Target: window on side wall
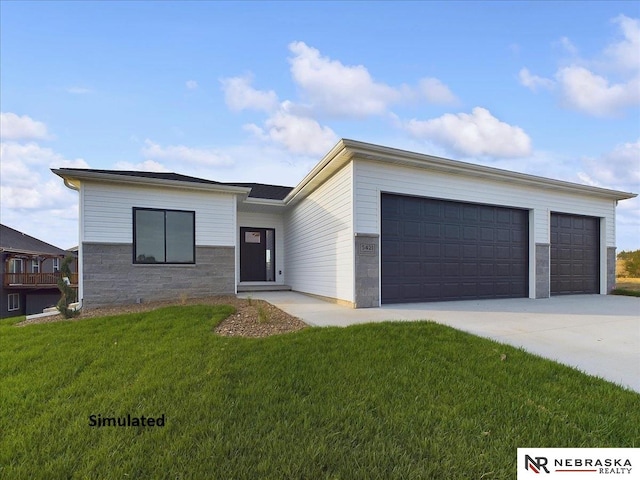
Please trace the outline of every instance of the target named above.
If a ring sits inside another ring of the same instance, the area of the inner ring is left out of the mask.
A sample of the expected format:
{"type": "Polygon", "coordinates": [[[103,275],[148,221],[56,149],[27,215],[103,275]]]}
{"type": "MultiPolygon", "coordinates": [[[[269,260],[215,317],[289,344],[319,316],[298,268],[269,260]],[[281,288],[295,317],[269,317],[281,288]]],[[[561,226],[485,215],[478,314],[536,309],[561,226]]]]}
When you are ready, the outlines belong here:
{"type": "Polygon", "coordinates": [[[133,263],[138,264],[195,264],[195,212],[191,211],[152,209],[133,207],[133,263]]]}
{"type": "Polygon", "coordinates": [[[11,294],[8,294],[8,311],[15,311],[20,309],[20,298],[19,294],[15,293],[11,294]]]}

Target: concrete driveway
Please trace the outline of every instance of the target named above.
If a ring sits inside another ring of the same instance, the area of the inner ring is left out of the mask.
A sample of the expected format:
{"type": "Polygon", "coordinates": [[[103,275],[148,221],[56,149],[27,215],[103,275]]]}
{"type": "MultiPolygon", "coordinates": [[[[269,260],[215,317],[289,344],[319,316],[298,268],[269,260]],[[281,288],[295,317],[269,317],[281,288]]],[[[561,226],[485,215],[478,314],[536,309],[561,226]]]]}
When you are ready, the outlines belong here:
{"type": "Polygon", "coordinates": [[[351,309],[295,292],[254,292],[242,295],[263,299],[314,326],[342,326],[391,320],[406,321],[427,319],[484,337],[525,349],[525,350],[576,368],[591,375],[595,375],[640,392],[640,298],[617,296],[589,295],[562,296],[545,299],[515,299],[443,302],[391,305],[373,309],[351,309]]]}

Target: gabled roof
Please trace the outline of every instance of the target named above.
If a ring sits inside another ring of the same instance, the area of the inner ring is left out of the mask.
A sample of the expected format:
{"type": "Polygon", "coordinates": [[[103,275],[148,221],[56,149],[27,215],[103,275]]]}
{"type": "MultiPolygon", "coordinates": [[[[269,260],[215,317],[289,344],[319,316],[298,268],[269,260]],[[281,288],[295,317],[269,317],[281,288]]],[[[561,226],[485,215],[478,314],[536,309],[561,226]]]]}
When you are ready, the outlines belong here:
{"type": "Polygon", "coordinates": [[[64,256],[69,255],[69,252],[9,227],[4,225],[0,225],[0,251],[15,253],[40,254],[49,255],[64,256]]]}
{"type": "Polygon", "coordinates": [[[334,173],[352,160],[362,160],[401,165],[458,175],[471,176],[526,186],[532,186],[543,189],[582,194],[616,200],[622,200],[637,197],[635,193],[625,192],[580,184],[506,170],[413,152],[342,138],[290,193],[285,199],[285,203],[290,204],[297,202],[314,190],[334,173]]]}
{"type": "Polygon", "coordinates": [[[248,197],[272,200],[282,200],[294,187],[253,183],[221,182],[169,172],[155,172],[114,170],[67,168],[51,170],[56,174],[64,178],[68,177],[82,179],[121,181],[136,181],[144,183],[150,183],[177,184],[208,187],[218,190],[227,190],[236,193],[248,193],[248,197]]]}

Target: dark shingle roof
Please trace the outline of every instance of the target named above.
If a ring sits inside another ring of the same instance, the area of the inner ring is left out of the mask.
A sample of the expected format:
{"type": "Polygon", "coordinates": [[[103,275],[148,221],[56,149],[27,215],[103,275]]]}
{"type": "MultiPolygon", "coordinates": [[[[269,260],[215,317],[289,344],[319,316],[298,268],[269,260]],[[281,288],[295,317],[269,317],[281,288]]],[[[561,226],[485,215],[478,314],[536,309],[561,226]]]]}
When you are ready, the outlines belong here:
{"type": "Polygon", "coordinates": [[[237,186],[251,188],[251,191],[248,197],[276,200],[283,200],[293,188],[284,186],[273,185],[254,183],[228,183],[227,185],[237,186]]]}
{"type": "Polygon", "coordinates": [[[67,256],[69,252],[28,235],[4,225],[0,225],[0,249],[14,252],[37,253],[54,255],[67,256]]]}
{"type": "Polygon", "coordinates": [[[223,183],[205,179],[198,178],[170,172],[156,172],[136,171],[114,170],[87,169],[75,168],[66,168],[60,170],[74,172],[72,171],[95,173],[99,173],[113,175],[117,175],[133,177],[148,178],[196,183],[218,185],[224,185],[223,183]]]}
{"type": "Polygon", "coordinates": [[[79,172],[84,172],[133,177],[159,179],[164,180],[226,186],[237,187],[252,188],[248,196],[252,198],[257,198],[273,200],[283,200],[293,187],[255,183],[219,182],[175,173],[163,172],[129,171],[121,170],[105,170],[95,169],[65,168],[60,171],[79,172]]]}

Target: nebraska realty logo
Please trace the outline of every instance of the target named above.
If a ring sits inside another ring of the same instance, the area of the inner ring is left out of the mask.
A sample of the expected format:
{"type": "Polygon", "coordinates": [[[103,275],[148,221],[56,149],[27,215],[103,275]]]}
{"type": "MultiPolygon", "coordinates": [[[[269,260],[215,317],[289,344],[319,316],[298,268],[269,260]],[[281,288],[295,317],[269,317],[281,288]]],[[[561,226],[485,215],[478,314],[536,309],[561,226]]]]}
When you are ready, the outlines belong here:
{"type": "Polygon", "coordinates": [[[571,474],[570,478],[586,479],[608,477],[639,478],[640,472],[640,449],[636,448],[519,448],[517,453],[518,459],[517,480],[536,478],[552,479],[567,478],[567,474],[571,474]]]}

